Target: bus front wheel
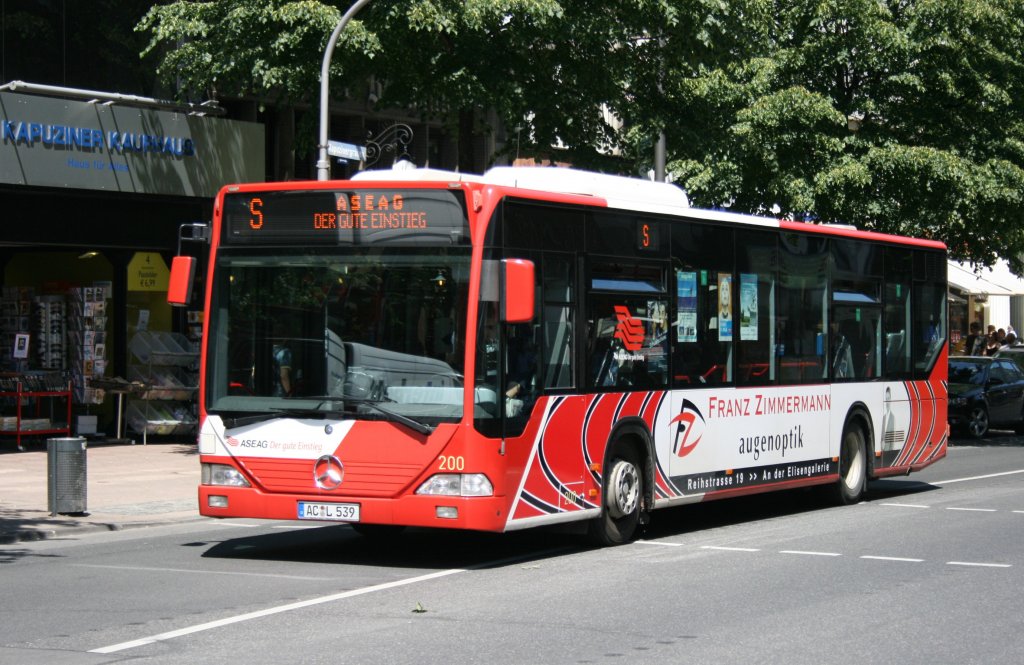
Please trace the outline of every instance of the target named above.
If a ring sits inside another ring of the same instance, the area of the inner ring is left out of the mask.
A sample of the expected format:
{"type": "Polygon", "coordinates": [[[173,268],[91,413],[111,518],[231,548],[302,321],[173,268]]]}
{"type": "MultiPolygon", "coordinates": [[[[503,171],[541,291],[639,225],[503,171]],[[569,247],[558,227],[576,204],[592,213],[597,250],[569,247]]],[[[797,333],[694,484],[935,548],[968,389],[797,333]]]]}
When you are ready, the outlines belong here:
{"type": "Polygon", "coordinates": [[[866,493],[868,472],[868,461],[864,435],[861,427],[854,423],[849,423],[846,428],[842,438],[838,463],[839,478],[836,495],[840,504],[847,505],[860,502],[866,493]]]}
{"type": "Polygon", "coordinates": [[[633,538],[640,524],[643,499],[643,474],[639,457],[632,448],[621,446],[613,453],[605,476],[601,515],[590,524],[590,536],[600,545],[615,545],[627,542],[633,538]]]}

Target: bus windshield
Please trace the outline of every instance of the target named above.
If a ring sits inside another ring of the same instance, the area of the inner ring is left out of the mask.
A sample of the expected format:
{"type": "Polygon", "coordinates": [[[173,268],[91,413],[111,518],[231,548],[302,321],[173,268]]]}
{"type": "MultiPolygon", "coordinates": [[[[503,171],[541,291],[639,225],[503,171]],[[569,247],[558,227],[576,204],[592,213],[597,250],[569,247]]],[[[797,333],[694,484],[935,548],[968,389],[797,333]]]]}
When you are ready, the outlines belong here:
{"type": "Polygon", "coordinates": [[[462,416],[465,330],[470,258],[469,248],[376,248],[313,251],[302,248],[263,250],[222,248],[216,263],[209,322],[205,403],[209,412],[235,418],[257,414],[274,415],[340,411],[374,419],[389,415],[428,424],[457,421],[462,416]]]}

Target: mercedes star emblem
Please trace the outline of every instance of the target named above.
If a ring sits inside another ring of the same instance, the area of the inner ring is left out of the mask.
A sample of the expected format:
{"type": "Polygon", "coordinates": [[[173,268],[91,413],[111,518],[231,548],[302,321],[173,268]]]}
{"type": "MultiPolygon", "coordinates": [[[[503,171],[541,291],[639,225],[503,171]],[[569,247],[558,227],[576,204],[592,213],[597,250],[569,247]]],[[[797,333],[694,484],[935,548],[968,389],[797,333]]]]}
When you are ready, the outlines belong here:
{"type": "Polygon", "coordinates": [[[332,455],[322,455],[315,463],[313,469],[313,476],[317,487],[329,491],[337,489],[341,484],[344,472],[344,466],[338,458],[332,455]]]}

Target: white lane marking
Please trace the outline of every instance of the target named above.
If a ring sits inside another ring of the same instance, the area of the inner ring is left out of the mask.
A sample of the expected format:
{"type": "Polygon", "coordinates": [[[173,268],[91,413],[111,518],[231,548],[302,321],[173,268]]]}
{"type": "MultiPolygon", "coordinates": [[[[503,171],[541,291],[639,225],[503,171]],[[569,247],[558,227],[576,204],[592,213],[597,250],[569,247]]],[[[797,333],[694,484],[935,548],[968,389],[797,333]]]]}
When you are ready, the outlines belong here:
{"type": "Polygon", "coordinates": [[[722,551],[747,552],[758,552],[761,550],[757,548],[729,547],[721,546],[715,546],[706,545],[701,547],[701,549],[704,549],[722,551]]]}
{"type": "Polygon", "coordinates": [[[1018,514],[1024,514],[1024,510],[1014,510],[1013,513],[1018,514]]]}
{"type": "Polygon", "coordinates": [[[679,543],[664,542],[658,541],[641,540],[637,540],[635,544],[652,545],[656,546],[673,547],[680,547],[683,546],[679,543]]]}
{"type": "Polygon", "coordinates": [[[965,566],[972,567],[1006,568],[1010,568],[1013,567],[1009,564],[986,563],[980,562],[971,562],[951,561],[947,561],[947,565],[965,566]]]}
{"type": "Polygon", "coordinates": [[[894,507],[907,508],[922,509],[927,509],[931,507],[927,505],[896,503],[888,502],[888,503],[879,504],[883,506],[894,507]]]}
{"type": "Polygon", "coordinates": [[[263,525],[231,522],[212,522],[211,524],[217,526],[221,526],[239,528],[256,528],[263,525]]]}
{"type": "Polygon", "coordinates": [[[957,507],[947,507],[946,510],[954,511],[971,512],[997,512],[997,509],[981,508],[957,507]]]}
{"type": "Polygon", "coordinates": [[[924,562],[925,559],[884,556],[865,555],[860,557],[862,559],[899,562],[913,562],[915,563],[924,562]]]}
{"type": "Polygon", "coordinates": [[[466,572],[469,569],[449,569],[424,575],[371,586],[297,602],[230,617],[134,640],[90,650],[91,653],[108,654],[213,629],[268,616],[367,594],[417,583],[466,572]]]}
{"type": "Polygon", "coordinates": [[[838,557],[842,555],[839,553],[831,552],[809,551],[783,550],[779,552],[783,554],[804,555],[817,556],[834,557],[838,557]]]}
{"type": "Polygon", "coordinates": [[[936,485],[942,485],[970,481],[987,479],[1024,473],[1024,469],[1018,470],[989,474],[977,476],[967,477],[942,481],[931,481],[927,484],[936,485]]]}
{"type": "Polygon", "coordinates": [[[77,567],[131,571],[181,573],[215,575],[242,576],[283,579],[317,581],[331,580],[336,578],[274,574],[266,574],[246,572],[187,569],[133,566],[124,566],[89,564],[71,564],[77,567]]]}
{"type": "MultiPolygon", "coordinates": [[[[464,568],[450,569],[413,577],[328,595],[217,620],[126,642],[90,650],[91,653],[112,653],[247,621],[273,615],[395,588],[406,586],[475,570],[504,566],[522,560],[527,557],[510,557],[502,559],[486,562],[464,568]]],[[[565,551],[569,548],[556,548],[535,553],[529,558],[553,556],[565,551]]]]}

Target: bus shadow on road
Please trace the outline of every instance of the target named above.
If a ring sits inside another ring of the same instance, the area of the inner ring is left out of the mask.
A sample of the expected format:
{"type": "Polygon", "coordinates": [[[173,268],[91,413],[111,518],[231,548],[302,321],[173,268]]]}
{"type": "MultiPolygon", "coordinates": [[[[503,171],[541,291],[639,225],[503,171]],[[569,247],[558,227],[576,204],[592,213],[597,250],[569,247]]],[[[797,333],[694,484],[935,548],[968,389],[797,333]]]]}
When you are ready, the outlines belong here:
{"type": "MultiPolygon", "coordinates": [[[[730,498],[655,511],[643,537],[649,539],[655,539],[690,534],[712,529],[820,511],[839,507],[831,494],[832,487],[820,486],[759,494],[743,497],[730,498]]],[[[924,482],[907,479],[882,479],[870,482],[865,502],[871,502],[936,490],[941,488],[924,482]]]]}
{"type": "Polygon", "coordinates": [[[888,478],[871,482],[869,488],[868,501],[886,500],[891,498],[939,490],[940,486],[917,480],[910,479],[888,478]]]}
{"type": "Polygon", "coordinates": [[[195,547],[207,547],[202,556],[206,558],[218,558],[422,569],[479,568],[497,565],[504,561],[530,562],[585,549],[590,545],[580,536],[549,529],[541,529],[503,534],[412,528],[388,536],[362,536],[347,525],[329,525],[315,528],[287,529],[219,541],[189,543],[195,547]]]}
{"type": "MultiPolygon", "coordinates": [[[[352,565],[394,568],[435,569],[496,567],[512,562],[519,564],[581,552],[596,547],[585,537],[586,523],[577,523],[561,527],[546,527],[504,534],[417,528],[411,528],[387,535],[362,536],[349,525],[329,525],[291,529],[268,525],[273,531],[217,541],[192,542],[189,546],[206,548],[202,557],[213,558],[352,565]]],[[[806,488],[722,500],[656,510],[641,537],[649,539],[683,535],[711,529],[824,510],[836,506],[826,488],[806,488]]],[[[867,502],[885,500],[932,491],[940,487],[916,480],[899,478],[872,481],[868,489],[867,502]]]]}

